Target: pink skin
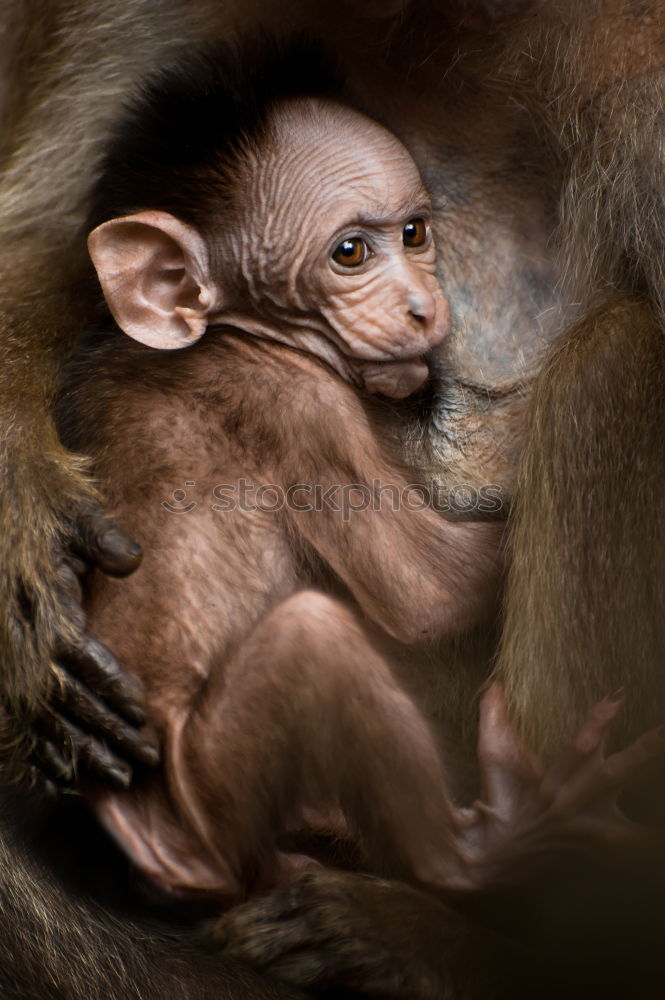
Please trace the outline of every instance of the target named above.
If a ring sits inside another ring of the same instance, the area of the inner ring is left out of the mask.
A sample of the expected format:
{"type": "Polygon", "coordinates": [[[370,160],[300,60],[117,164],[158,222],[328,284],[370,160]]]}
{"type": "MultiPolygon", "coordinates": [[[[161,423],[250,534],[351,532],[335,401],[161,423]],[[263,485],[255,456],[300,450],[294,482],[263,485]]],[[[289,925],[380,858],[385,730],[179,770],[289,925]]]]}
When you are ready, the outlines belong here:
{"type": "Polygon", "coordinates": [[[221,265],[212,266],[206,243],[197,231],[164,212],[150,211],[107,222],[90,234],[89,249],[112,312],[122,330],[141,342],[160,349],[184,347],[201,337],[208,325],[224,323],[258,337],[275,340],[321,358],[351,385],[395,398],[406,397],[421,386],[429,374],[424,356],[447,336],[450,324],[449,308],[435,275],[435,250],[430,227],[431,204],[410,154],[392,134],[358,113],[330,102],[303,99],[284,103],[273,112],[274,140],[259,158],[250,153],[238,182],[242,192],[231,223],[220,224],[226,240],[219,250],[221,265]],[[365,252],[360,263],[349,267],[335,259],[336,248],[348,240],[361,242],[365,252]],[[405,226],[419,219],[422,237],[415,246],[407,243],[405,226]]]}
{"type": "Polygon", "coordinates": [[[408,395],[422,384],[429,373],[422,357],[446,337],[450,323],[449,308],[435,274],[435,249],[430,229],[431,204],[414,163],[404,146],[390,132],[356,112],[325,101],[302,100],[287,102],[274,112],[276,143],[266,157],[249,165],[248,185],[253,214],[234,234],[233,251],[236,259],[258,261],[249,284],[250,304],[237,314],[238,325],[262,336],[268,335],[322,358],[351,384],[397,398],[408,395]],[[350,269],[335,262],[331,254],[344,240],[360,238],[367,249],[366,260],[350,269]],[[422,219],[427,229],[425,242],[419,247],[405,247],[404,227],[412,219],[422,219]],[[279,321],[266,330],[265,320],[272,317],[266,302],[278,299],[279,321]],[[281,198],[298,207],[297,213],[274,210],[281,198]]]}

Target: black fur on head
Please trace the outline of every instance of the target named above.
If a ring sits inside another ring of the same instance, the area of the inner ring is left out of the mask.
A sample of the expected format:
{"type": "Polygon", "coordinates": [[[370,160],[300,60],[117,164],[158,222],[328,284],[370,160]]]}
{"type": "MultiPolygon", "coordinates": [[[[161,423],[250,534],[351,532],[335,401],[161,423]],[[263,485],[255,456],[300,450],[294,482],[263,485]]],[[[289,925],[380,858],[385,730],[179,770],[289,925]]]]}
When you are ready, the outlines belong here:
{"type": "Polygon", "coordinates": [[[301,37],[285,41],[256,35],[198,50],[148,81],[131,101],[112,138],[93,194],[88,223],[89,230],[111,218],[154,208],[168,212],[205,232],[212,204],[220,206],[228,195],[245,150],[261,148],[267,117],[275,102],[295,97],[341,97],[343,92],[330,57],[321,46],[301,37]]]}

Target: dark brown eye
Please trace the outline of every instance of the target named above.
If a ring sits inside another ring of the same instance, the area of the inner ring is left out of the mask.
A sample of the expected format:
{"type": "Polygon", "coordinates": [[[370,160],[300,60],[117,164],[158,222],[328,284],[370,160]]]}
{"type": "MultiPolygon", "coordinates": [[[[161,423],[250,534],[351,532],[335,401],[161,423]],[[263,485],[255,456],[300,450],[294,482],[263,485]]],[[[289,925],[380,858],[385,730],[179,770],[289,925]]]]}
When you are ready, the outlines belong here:
{"type": "Polygon", "coordinates": [[[424,245],[426,241],[428,232],[426,222],[421,218],[417,218],[408,221],[403,229],[403,242],[406,247],[419,247],[424,245]]]}
{"type": "Polygon", "coordinates": [[[368,256],[369,252],[367,245],[363,239],[359,237],[351,237],[338,245],[332,255],[333,260],[338,264],[344,267],[352,268],[357,267],[364,263],[368,256]]]}

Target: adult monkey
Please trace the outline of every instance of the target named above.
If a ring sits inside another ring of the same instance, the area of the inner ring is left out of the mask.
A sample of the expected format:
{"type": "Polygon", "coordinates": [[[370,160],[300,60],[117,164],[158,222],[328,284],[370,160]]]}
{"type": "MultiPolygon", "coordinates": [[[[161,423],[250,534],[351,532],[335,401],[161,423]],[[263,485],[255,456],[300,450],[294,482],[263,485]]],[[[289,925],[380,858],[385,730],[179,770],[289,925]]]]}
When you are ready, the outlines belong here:
{"type": "MultiPolygon", "coordinates": [[[[439,455],[452,480],[512,482],[523,435],[521,386],[541,369],[547,339],[566,325],[561,302],[577,302],[581,324],[551,361],[537,389],[520,488],[516,494],[515,555],[503,649],[513,701],[533,742],[552,742],[552,726],[572,726],[579,708],[578,685],[602,694],[632,665],[630,727],[644,728],[663,713],[658,672],[663,648],[662,577],[662,350],[650,301],[658,305],[662,181],[657,150],[661,20],[658,6],[605,0],[583,8],[571,2],[532,5],[526,21],[489,35],[459,27],[459,5],[413,4],[409,12],[394,11],[397,33],[387,20],[361,32],[303,4],[294,17],[338,41],[348,75],[365,107],[409,141],[438,206],[444,285],[457,315],[458,333],[441,393],[439,455]],[[563,241],[564,257],[585,257],[584,218],[603,221],[605,255],[585,255],[592,265],[588,280],[563,284],[549,239],[562,213],[565,221],[583,223],[563,241]],[[583,498],[591,494],[599,515],[592,517],[583,498]],[[610,286],[629,298],[608,302],[610,286]],[[559,405],[574,389],[576,405],[559,405]],[[634,108],[649,110],[640,121],[634,108]]],[[[61,250],[74,235],[83,187],[119,92],[188,30],[175,5],[136,4],[122,12],[37,3],[17,5],[11,13],[31,27],[34,49],[28,47],[17,94],[7,105],[14,120],[2,192],[7,242],[3,287],[12,291],[6,321],[13,335],[3,340],[5,399],[12,429],[18,427],[29,386],[40,407],[29,426],[48,425],[44,367],[77,319],[57,298],[38,313],[48,275],[58,296],[73,264],[61,250]],[[18,377],[26,352],[15,334],[20,321],[27,337],[40,368],[18,377]],[[57,108],[63,105],[78,123],[77,134],[65,133],[57,108]],[[97,52],[101,49],[114,71],[100,88],[97,52]],[[60,158],[49,135],[60,136],[60,158]],[[65,23],[74,34],[57,35],[65,23]]],[[[47,677],[37,650],[30,675],[22,651],[4,659],[12,684],[14,709],[33,703],[40,676],[47,677]]],[[[29,500],[38,529],[44,526],[33,494],[38,462],[22,461],[12,440],[13,466],[25,475],[21,504],[7,501],[9,523],[32,530],[21,512],[29,500]]],[[[423,965],[432,995],[442,995],[446,972],[434,913],[418,909],[433,946],[423,965]]],[[[321,948],[313,974],[333,972],[341,932],[348,925],[341,899],[337,924],[320,935],[337,933],[335,949],[321,948]]],[[[10,565],[34,564],[43,544],[37,531],[23,546],[13,546],[10,565]]],[[[396,893],[384,886],[371,898],[356,885],[353,890],[380,918],[396,893]]],[[[366,983],[380,975],[368,949],[351,972],[366,983]]],[[[206,32],[227,30],[217,4],[202,11],[206,32]]],[[[21,433],[26,452],[43,449],[44,433],[21,433]]],[[[415,949],[401,944],[405,979],[415,949]]],[[[390,925],[378,933],[387,953],[391,951],[390,925]]],[[[393,927],[409,909],[397,902],[393,927]]]]}

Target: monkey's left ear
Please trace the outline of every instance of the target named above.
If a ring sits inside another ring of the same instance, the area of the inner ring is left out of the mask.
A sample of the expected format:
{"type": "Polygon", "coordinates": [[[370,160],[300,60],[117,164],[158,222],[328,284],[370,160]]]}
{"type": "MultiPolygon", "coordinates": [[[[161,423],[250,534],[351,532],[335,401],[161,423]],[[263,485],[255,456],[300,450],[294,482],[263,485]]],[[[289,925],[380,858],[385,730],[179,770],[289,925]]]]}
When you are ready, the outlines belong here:
{"type": "Polygon", "coordinates": [[[204,240],[195,229],[165,212],[148,211],[107,221],[95,229],[88,237],[88,248],[108,305],[115,320],[125,333],[145,345],[161,349],[182,348],[197,341],[206,330],[212,310],[219,305],[217,290],[209,272],[209,258],[204,240]]]}

